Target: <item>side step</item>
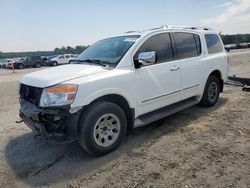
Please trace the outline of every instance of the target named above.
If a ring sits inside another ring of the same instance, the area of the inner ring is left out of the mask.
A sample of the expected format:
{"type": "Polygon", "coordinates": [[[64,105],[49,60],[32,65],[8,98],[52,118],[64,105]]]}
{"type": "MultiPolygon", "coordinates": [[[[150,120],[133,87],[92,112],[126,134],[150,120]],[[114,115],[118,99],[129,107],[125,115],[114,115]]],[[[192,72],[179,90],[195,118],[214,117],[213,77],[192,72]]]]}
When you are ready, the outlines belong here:
{"type": "Polygon", "coordinates": [[[134,124],[134,128],[139,127],[146,125],[163,118],[168,116],[185,109],[195,105],[199,103],[199,101],[197,97],[193,97],[183,101],[170,105],[157,110],[140,116],[136,119],[135,120],[134,124]]]}

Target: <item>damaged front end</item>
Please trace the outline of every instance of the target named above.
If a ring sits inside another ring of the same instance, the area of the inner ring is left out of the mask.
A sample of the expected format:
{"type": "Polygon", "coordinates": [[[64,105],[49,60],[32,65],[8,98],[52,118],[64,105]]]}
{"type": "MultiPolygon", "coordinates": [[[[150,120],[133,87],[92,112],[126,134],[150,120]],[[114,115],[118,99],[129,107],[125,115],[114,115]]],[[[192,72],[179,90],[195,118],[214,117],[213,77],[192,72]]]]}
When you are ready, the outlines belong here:
{"type": "Polygon", "coordinates": [[[80,111],[73,113],[70,112],[70,105],[68,105],[57,107],[39,107],[39,103],[42,92],[42,89],[34,87],[21,84],[20,89],[20,108],[19,113],[20,117],[28,127],[31,127],[32,131],[48,139],[53,139],[57,141],[64,142],[73,142],[76,138],[77,134],[77,130],[78,120],[80,116],[80,111]]]}

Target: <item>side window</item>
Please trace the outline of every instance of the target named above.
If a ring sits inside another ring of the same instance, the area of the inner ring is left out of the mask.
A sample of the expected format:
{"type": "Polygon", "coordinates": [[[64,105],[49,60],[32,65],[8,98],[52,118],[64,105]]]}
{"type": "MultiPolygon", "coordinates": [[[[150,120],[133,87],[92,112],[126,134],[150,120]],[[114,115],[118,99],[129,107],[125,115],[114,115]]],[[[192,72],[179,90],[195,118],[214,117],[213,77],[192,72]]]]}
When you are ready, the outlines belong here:
{"type": "Polygon", "coordinates": [[[72,58],[76,57],[74,55],[70,55],[71,59],[72,58]]]}
{"type": "Polygon", "coordinates": [[[62,56],[59,56],[59,59],[64,59],[64,58],[63,54],[62,56]]]}
{"type": "Polygon", "coordinates": [[[137,58],[139,53],[142,52],[148,52],[152,51],[156,52],[157,58],[157,63],[167,62],[173,60],[173,53],[171,41],[169,33],[165,33],[161,34],[158,34],[149,38],[149,39],[144,42],[135,55],[135,58],[137,58]]]}
{"type": "Polygon", "coordinates": [[[191,33],[183,33],[179,32],[181,33],[174,33],[174,37],[178,53],[178,59],[181,59],[194,57],[199,56],[199,55],[201,52],[200,40],[198,35],[195,35],[191,33]]]}
{"type": "Polygon", "coordinates": [[[65,55],[65,58],[70,58],[70,56],[69,55],[65,55]]]}
{"type": "Polygon", "coordinates": [[[216,34],[206,34],[205,37],[208,50],[208,52],[209,54],[222,52],[223,50],[223,46],[220,40],[218,35],[216,34]]]}

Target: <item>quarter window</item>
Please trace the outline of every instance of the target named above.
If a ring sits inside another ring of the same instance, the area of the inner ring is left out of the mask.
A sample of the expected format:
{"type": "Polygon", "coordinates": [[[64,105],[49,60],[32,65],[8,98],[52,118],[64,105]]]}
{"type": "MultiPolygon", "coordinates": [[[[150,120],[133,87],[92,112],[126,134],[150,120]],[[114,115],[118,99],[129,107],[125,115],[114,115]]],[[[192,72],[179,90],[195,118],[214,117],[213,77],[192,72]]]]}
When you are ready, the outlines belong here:
{"type": "Polygon", "coordinates": [[[222,52],[223,51],[223,47],[218,35],[216,34],[206,34],[205,37],[208,50],[208,52],[209,54],[222,52]]]}
{"type": "Polygon", "coordinates": [[[178,53],[178,59],[181,59],[195,57],[200,55],[201,53],[201,48],[200,39],[198,35],[190,33],[174,33],[174,37],[176,46],[178,53]]]}
{"type": "Polygon", "coordinates": [[[157,58],[157,63],[167,62],[173,60],[173,53],[171,41],[169,33],[161,33],[163,34],[158,34],[150,38],[145,42],[142,45],[135,55],[135,58],[137,58],[139,53],[144,52],[149,52],[153,51],[156,52],[157,58]]]}

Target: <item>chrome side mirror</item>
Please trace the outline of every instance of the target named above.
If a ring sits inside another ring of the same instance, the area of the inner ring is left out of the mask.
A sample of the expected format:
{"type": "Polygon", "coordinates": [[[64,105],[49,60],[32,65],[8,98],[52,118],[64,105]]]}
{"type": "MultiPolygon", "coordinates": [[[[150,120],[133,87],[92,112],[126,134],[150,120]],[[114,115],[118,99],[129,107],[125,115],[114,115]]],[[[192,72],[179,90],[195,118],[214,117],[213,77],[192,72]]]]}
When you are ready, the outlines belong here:
{"type": "Polygon", "coordinates": [[[156,52],[151,51],[149,52],[142,52],[138,54],[138,59],[137,59],[139,63],[146,66],[147,65],[153,64],[156,63],[156,52]]]}

